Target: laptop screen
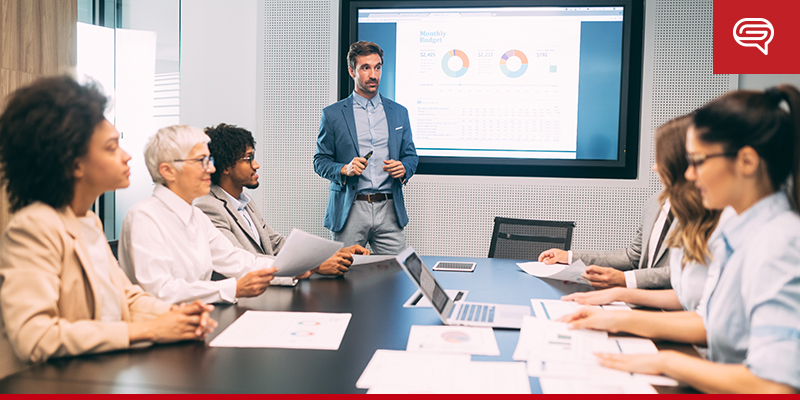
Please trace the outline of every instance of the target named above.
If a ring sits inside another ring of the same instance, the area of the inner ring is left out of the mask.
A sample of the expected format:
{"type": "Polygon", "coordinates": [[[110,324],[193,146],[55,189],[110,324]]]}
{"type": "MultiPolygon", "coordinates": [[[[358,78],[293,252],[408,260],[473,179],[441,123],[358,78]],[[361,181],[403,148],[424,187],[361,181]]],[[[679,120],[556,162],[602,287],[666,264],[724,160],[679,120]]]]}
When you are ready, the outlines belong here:
{"type": "Polygon", "coordinates": [[[431,272],[425,267],[419,257],[413,252],[409,257],[405,259],[404,263],[411,276],[416,280],[421,290],[424,294],[431,302],[436,310],[441,314],[444,310],[447,303],[448,297],[445,291],[441,288],[431,272]]]}

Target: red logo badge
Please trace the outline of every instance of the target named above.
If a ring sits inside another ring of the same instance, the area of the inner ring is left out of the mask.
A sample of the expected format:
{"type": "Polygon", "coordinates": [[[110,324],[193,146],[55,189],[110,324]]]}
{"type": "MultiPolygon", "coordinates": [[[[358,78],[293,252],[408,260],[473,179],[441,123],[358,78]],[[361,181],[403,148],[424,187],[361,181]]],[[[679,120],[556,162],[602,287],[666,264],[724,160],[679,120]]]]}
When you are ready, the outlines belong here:
{"type": "Polygon", "coordinates": [[[800,73],[800,0],[713,0],[713,74],[787,74],[800,73]]]}

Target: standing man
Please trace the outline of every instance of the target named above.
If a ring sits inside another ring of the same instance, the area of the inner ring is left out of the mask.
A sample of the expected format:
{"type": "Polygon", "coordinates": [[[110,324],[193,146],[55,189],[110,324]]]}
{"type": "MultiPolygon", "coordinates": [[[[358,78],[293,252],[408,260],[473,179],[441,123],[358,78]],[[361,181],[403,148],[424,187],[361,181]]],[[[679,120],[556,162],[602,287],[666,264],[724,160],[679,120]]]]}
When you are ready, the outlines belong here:
{"type": "Polygon", "coordinates": [[[403,199],[402,187],[416,171],[418,158],[412,139],[407,109],[378,93],[383,61],[383,50],[375,43],[360,41],[351,45],[347,56],[348,70],[355,83],[355,90],[350,96],[323,109],[313,166],[317,174],[331,181],[324,226],[331,230],[333,239],[349,245],[370,245],[374,254],[398,255],[406,246],[403,228],[409,222],[403,199]]]}
{"type": "MultiPolygon", "coordinates": [[[[254,202],[242,189],[254,189],[259,186],[258,175],[259,164],[255,160],[255,141],[250,131],[240,127],[222,123],[215,127],[209,127],[204,130],[211,140],[208,146],[211,155],[214,159],[216,169],[210,176],[212,184],[209,193],[195,200],[194,205],[199,208],[207,215],[218,230],[236,247],[244,249],[254,254],[272,256],[277,254],[287,239],[266,224],[254,202]]],[[[352,254],[370,254],[363,246],[356,245],[342,249],[320,265],[315,272],[325,275],[342,275],[347,272],[353,260],[352,254]]]]}

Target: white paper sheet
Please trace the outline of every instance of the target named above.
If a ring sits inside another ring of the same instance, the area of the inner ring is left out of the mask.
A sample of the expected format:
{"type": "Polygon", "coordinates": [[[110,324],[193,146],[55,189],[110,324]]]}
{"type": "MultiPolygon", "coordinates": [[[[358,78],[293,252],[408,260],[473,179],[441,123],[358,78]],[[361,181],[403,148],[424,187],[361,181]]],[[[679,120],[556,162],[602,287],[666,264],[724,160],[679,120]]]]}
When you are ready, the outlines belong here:
{"type": "Polygon", "coordinates": [[[378,384],[395,381],[393,377],[414,374],[421,376],[435,375],[441,370],[446,370],[458,364],[470,362],[471,356],[467,354],[447,354],[412,352],[378,349],[373,355],[356,384],[356,388],[367,389],[378,384]]]}
{"type": "Polygon", "coordinates": [[[436,326],[425,326],[413,325],[410,331],[407,347],[407,351],[454,353],[494,356],[499,356],[500,352],[493,329],[489,327],[436,326]]]}
{"type": "Polygon", "coordinates": [[[276,312],[260,311],[254,311],[248,310],[208,344],[212,347],[267,348],[285,348],[331,350],[337,350],[345,333],[351,317],[349,313],[276,312]]]}
{"type": "Polygon", "coordinates": [[[591,306],[581,305],[575,302],[558,300],[544,299],[531,299],[531,302],[534,314],[537,318],[544,318],[552,320],[556,320],[566,315],[572,314],[585,307],[596,308],[610,310],[631,310],[631,308],[622,302],[614,302],[608,305],[598,306],[591,306]]]}
{"type": "Polygon", "coordinates": [[[577,260],[568,266],[561,264],[557,264],[547,265],[541,262],[516,263],[522,270],[531,275],[538,277],[584,284],[590,283],[580,276],[585,272],[586,266],[581,260],[577,260]]]}
{"type": "Polygon", "coordinates": [[[368,393],[481,393],[530,394],[530,386],[524,363],[504,362],[472,362],[469,355],[465,355],[377,350],[362,374],[356,385],[358,388],[369,389],[368,393]]]}
{"type": "Polygon", "coordinates": [[[644,382],[632,379],[593,380],[551,378],[540,378],[539,380],[543,394],[657,394],[657,391],[650,385],[644,382]]]}
{"type": "Polygon", "coordinates": [[[392,260],[396,258],[396,255],[367,255],[353,254],[353,262],[351,266],[365,265],[369,264],[378,263],[384,262],[388,260],[392,260]]]}
{"type": "MultiPolygon", "coordinates": [[[[418,289],[403,305],[404,308],[429,308],[433,306],[428,299],[422,294],[421,290],[418,289]]],[[[467,299],[468,290],[445,290],[445,293],[454,301],[463,301],[467,299]],[[461,296],[456,300],[460,292],[461,296]]]]}
{"type": "Polygon", "coordinates": [[[325,239],[310,234],[298,229],[293,229],[273,262],[273,266],[279,268],[275,276],[284,276],[293,277],[304,273],[318,266],[323,262],[335,254],[338,250],[342,248],[343,243],[325,239]]]}

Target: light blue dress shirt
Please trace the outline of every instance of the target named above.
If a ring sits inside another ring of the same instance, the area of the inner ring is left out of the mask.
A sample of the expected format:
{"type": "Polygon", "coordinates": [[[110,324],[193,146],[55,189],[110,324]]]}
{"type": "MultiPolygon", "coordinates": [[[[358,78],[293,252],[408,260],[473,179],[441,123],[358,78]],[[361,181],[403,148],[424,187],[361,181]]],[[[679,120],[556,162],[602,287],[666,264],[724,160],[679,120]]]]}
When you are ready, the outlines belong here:
{"type": "Polygon", "coordinates": [[[353,91],[353,106],[356,128],[358,136],[359,152],[362,157],[370,151],[374,151],[366,168],[360,177],[357,187],[357,194],[391,193],[392,185],[392,179],[388,173],[383,171],[384,161],[389,159],[389,151],[388,146],[389,134],[387,121],[380,94],[376,94],[372,99],[366,99],[353,91]]]}
{"type": "Polygon", "coordinates": [[[720,227],[722,245],[713,246],[713,254],[708,277],[714,288],[701,302],[698,313],[702,316],[707,333],[710,360],[725,363],[744,363],[754,375],[800,389],[800,216],[793,211],[785,193],[780,191],[761,200],[744,212],[720,227]]]}

